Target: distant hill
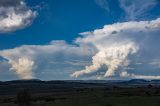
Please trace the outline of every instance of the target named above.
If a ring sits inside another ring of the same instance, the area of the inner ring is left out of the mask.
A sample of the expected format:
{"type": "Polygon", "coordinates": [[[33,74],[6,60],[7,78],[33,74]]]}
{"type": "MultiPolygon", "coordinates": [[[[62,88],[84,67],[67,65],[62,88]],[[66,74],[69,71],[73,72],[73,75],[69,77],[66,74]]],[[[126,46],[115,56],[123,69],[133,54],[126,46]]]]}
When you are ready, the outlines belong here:
{"type": "Polygon", "coordinates": [[[103,85],[111,85],[109,84],[114,85],[130,85],[135,84],[139,85],[144,84],[160,84],[160,80],[152,80],[150,81],[142,79],[138,79],[124,80],[57,80],[43,81],[39,79],[30,79],[26,80],[18,80],[4,81],[0,81],[0,84],[6,83],[4,84],[11,83],[39,83],[46,84],[44,83],[53,84],[62,84],[63,86],[63,84],[67,85],[65,84],[70,85],[88,84],[103,85]]]}
{"type": "Polygon", "coordinates": [[[154,83],[159,83],[160,85],[160,80],[152,80],[149,82],[154,83]]]}
{"type": "Polygon", "coordinates": [[[7,83],[20,83],[33,82],[44,82],[39,79],[24,79],[22,80],[16,80],[6,81],[3,82],[7,83]]]}
{"type": "Polygon", "coordinates": [[[131,80],[127,82],[129,83],[149,83],[149,81],[142,79],[131,79],[131,80]]]}
{"type": "Polygon", "coordinates": [[[19,89],[28,89],[32,91],[33,92],[50,92],[73,91],[85,89],[92,88],[102,88],[100,87],[111,89],[117,87],[117,88],[120,87],[148,87],[148,85],[152,84],[155,86],[160,86],[160,80],[153,80],[149,81],[142,79],[123,80],[58,80],[44,81],[37,79],[31,79],[27,80],[20,80],[4,81],[0,82],[0,95],[12,94],[16,94],[19,89]]]}

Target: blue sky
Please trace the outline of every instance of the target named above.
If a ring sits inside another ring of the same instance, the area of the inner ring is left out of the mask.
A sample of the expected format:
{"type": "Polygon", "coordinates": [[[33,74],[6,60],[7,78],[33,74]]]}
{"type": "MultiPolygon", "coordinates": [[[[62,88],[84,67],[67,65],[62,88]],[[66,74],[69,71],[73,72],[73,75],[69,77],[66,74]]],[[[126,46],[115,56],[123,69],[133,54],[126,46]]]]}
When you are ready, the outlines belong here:
{"type": "Polygon", "coordinates": [[[2,0],[0,7],[0,61],[0,80],[22,79],[37,78],[46,80],[59,79],[119,79],[138,78],[159,79],[160,77],[155,75],[160,75],[160,61],[158,48],[160,37],[158,37],[160,25],[158,19],[160,16],[160,1],[158,0],[115,0],[33,0],[14,0],[16,1],[8,0],[2,0]],[[102,62],[105,57],[104,62],[100,63],[97,59],[98,57],[102,62]],[[113,34],[111,38],[106,36],[113,34]],[[157,51],[156,55],[151,51],[157,51]],[[118,56],[120,55],[124,56],[124,58],[118,56]],[[108,32],[113,29],[112,33],[108,32]],[[144,29],[149,27],[149,30],[144,29]],[[137,28],[134,26],[139,25],[137,28]],[[122,51],[123,48],[126,52],[122,51]],[[129,36],[137,34],[135,36],[129,36]],[[112,72],[108,71],[112,69],[112,72]],[[133,59],[138,58],[140,59],[133,59]]]}
{"type": "Polygon", "coordinates": [[[22,30],[18,30],[14,32],[10,33],[1,33],[0,43],[0,48],[2,49],[11,48],[24,44],[45,44],[52,40],[65,40],[68,42],[70,42],[80,35],[78,33],[96,29],[97,28],[101,28],[103,25],[112,23],[123,20],[119,19],[123,13],[116,12],[116,11],[120,11],[120,8],[118,6],[117,1],[113,2],[115,6],[111,9],[115,9],[111,11],[112,12],[107,11],[96,4],[96,1],[92,0],[77,0],[79,1],[71,0],[66,1],[52,0],[39,0],[35,1],[31,0],[27,0],[27,5],[33,7],[39,5],[41,9],[37,8],[38,14],[32,25],[22,30]],[[8,42],[10,42],[9,46],[8,42]]]}

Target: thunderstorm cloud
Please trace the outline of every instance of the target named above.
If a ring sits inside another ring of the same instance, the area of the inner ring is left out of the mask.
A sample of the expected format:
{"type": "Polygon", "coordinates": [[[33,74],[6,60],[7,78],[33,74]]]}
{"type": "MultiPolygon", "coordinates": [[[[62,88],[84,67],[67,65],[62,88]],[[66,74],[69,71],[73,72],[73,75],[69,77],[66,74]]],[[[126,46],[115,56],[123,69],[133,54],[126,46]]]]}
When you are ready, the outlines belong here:
{"type": "Polygon", "coordinates": [[[107,78],[111,77],[132,78],[154,78],[156,79],[160,77],[158,76],[147,74],[150,72],[154,73],[158,72],[158,67],[160,67],[160,61],[156,59],[159,57],[160,50],[157,46],[159,37],[160,29],[160,18],[150,21],[138,21],[140,22],[133,21],[113,24],[109,25],[105,25],[102,29],[97,29],[92,31],[81,33],[82,37],[77,38],[72,44],[69,44],[64,41],[53,41],[48,44],[44,45],[25,45],[11,49],[0,50],[0,56],[4,58],[10,66],[10,70],[15,72],[19,77],[24,79],[29,78],[34,78],[36,73],[39,71],[43,71],[44,74],[47,70],[53,71],[57,70],[56,74],[60,73],[62,74],[64,73],[70,75],[74,78],[75,77],[79,77],[95,73],[101,70],[104,65],[105,67],[105,72],[96,77],[107,78]],[[147,70],[141,68],[147,64],[150,71],[145,72],[147,70]],[[157,39],[158,41],[152,42],[153,39],[157,39]],[[139,70],[134,70],[134,69],[139,67],[139,70]],[[157,68],[152,69],[153,66],[157,68]],[[148,55],[152,55],[153,57],[149,56],[148,55]],[[156,54],[152,54],[156,52],[156,54]],[[143,74],[140,73],[143,72],[143,74]]]}

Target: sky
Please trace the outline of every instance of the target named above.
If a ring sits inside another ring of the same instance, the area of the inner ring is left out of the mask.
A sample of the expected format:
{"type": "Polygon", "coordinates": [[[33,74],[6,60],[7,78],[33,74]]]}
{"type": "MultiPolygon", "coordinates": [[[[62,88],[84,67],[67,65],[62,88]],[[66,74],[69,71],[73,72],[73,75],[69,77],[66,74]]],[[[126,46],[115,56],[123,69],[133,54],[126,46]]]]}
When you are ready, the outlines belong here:
{"type": "Polygon", "coordinates": [[[0,80],[30,79],[53,80],[110,80],[119,79],[123,80],[130,79],[160,79],[160,49],[159,45],[160,39],[160,0],[0,0],[0,80]]]}

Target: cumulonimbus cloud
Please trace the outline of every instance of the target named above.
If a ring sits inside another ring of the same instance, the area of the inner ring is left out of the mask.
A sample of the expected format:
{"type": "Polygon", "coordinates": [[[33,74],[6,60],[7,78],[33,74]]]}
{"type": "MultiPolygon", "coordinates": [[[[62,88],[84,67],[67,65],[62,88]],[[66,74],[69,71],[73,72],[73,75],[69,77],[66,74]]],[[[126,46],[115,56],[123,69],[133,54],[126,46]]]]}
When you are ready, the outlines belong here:
{"type": "MultiPolygon", "coordinates": [[[[83,66],[87,64],[84,60],[85,60],[89,57],[95,53],[94,49],[86,46],[84,47],[79,47],[75,45],[72,45],[68,44],[64,41],[53,41],[46,45],[26,45],[18,47],[13,49],[3,50],[0,51],[0,56],[7,60],[9,65],[11,66],[10,69],[10,70],[15,72],[19,77],[20,78],[25,79],[29,79],[37,77],[35,75],[36,70],[40,70],[36,72],[38,72],[40,73],[46,70],[50,70],[54,71],[57,70],[56,67],[58,65],[65,65],[61,67],[66,67],[67,64],[70,67],[77,67],[82,65],[83,66]]],[[[62,69],[59,66],[60,71],[67,70],[66,68],[62,69]]],[[[59,73],[61,72],[57,72],[57,74],[59,73]]]]}
{"type": "Polygon", "coordinates": [[[9,63],[10,63],[12,67],[9,69],[14,71],[21,77],[19,78],[26,79],[30,79],[34,78],[33,71],[32,73],[34,66],[35,68],[34,63],[34,61],[30,60],[27,58],[19,58],[18,61],[14,62],[16,61],[9,61],[9,63]]]}
{"type": "Polygon", "coordinates": [[[135,21],[120,23],[116,23],[111,25],[107,25],[103,27],[105,28],[94,30],[93,32],[89,32],[81,33],[85,36],[81,38],[78,38],[76,42],[82,44],[91,44],[95,47],[97,48],[98,52],[92,58],[92,65],[88,66],[83,70],[79,71],[76,72],[71,75],[73,77],[77,77],[84,74],[92,73],[99,70],[99,69],[102,65],[106,65],[107,67],[104,77],[107,77],[114,76],[117,70],[125,71],[124,68],[124,67],[128,66],[130,62],[129,58],[133,55],[136,54],[138,55],[138,51],[143,49],[143,43],[147,45],[144,46],[147,46],[148,44],[146,39],[151,38],[152,38],[154,32],[154,35],[160,27],[160,19],[157,19],[152,21],[147,21],[133,22],[135,21]]]}
{"type": "Polygon", "coordinates": [[[120,67],[124,67],[128,65],[129,64],[129,60],[127,59],[129,54],[133,54],[137,52],[138,48],[133,42],[122,42],[124,43],[119,43],[111,44],[113,45],[109,47],[105,46],[97,49],[100,51],[94,56],[93,57],[92,63],[94,63],[90,66],[86,66],[86,68],[87,69],[76,72],[70,76],[74,76],[77,77],[84,74],[90,73],[94,71],[98,71],[98,70],[102,65],[106,65],[108,68],[108,69],[105,74],[104,76],[107,77],[112,76],[114,75],[116,70],[120,67]]]}
{"type": "Polygon", "coordinates": [[[26,5],[25,0],[0,0],[0,32],[2,33],[14,31],[18,29],[21,29],[31,24],[35,18],[37,14],[37,12],[35,11],[33,11],[26,5]]]}
{"type": "MultiPolygon", "coordinates": [[[[97,29],[93,31],[81,33],[82,37],[77,38],[72,44],[68,44],[64,41],[53,41],[48,44],[44,45],[25,45],[18,47],[12,49],[0,50],[0,56],[4,58],[10,66],[10,70],[14,71],[19,77],[24,79],[36,77],[36,73],[43,70],[44,74],[46,70],[53,71],[52,74],[56,70],[55,74],[62,73],[66,72],[69,77],[69,73],[72,77],[72,78],[82,76],[87,74],[88,75],[92,73],[98,72],[104,65],[106,66],[105,73],[101,74],[103,78],[115,77],[116,76],[124,78],[159,78],[159,76],[149,75],[148,77],[144,71],[143,75],[139,74],[140,70],[133,71],[129,71],[129,69],[136,69],[137,67],[131,65],[138,63],[142,63],[136,65],[141,65],[146,67],[146,63],[153,63],[152,59],[158,59],[160,55],[160,50],[157,45],[159,43],[160,37],[158,36],[160,32],[160,18],[150,21],[138,21],[140,22],[133,21],[113,24],[109,25],[105,25],[103,29],[97,29]]],[[[158,60],[155,62],[158,63],[158,60]]]]}

